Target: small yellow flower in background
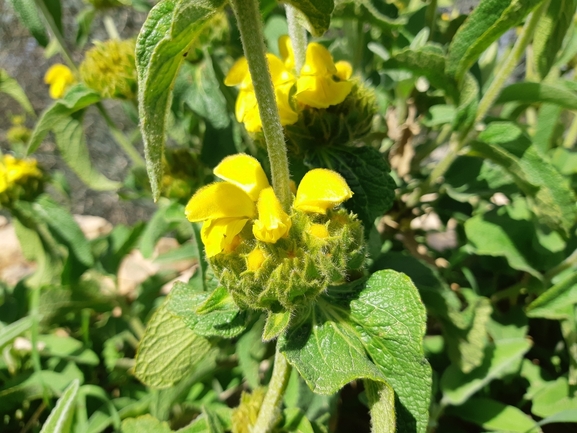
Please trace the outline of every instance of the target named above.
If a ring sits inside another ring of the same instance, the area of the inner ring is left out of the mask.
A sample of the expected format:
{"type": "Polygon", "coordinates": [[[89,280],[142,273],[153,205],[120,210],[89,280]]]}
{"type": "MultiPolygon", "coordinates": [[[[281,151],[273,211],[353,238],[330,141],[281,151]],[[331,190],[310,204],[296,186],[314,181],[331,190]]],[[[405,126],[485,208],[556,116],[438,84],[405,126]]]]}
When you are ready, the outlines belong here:
{"type": "Polygon", "coordinates": [[[68,87],[76,82],[75,78],[71,70],[66,66],[62,64],[53,64],[47,71],[44,77],[44,82],[49,85],[49,93],[52,99],[58,99],[64,96],[68,87]]]}
{"type": "MultiPolygon", "coordinates": [[[[231,86],[239,86],[240,91],[236,103],[235,110],[235,114],[238,121],[244,123],[248,132],[259,132],[262,128],[262,123],[259,112],[256,98],[250,75],[246,58],[243,57],[234,64],[225,78],[224,85],[231,86]]],[[[277,57],[269,53],[267,57],[268,62],[275,93],[277,105],[282,126],[295,123],[298,119],[298,115],[291,106],[289,98],[291,89],[296,81],[295,76],[286,68],[284,63],[277,57]]]]}
{"type": "Polygon", "coordinates": [[[291,226],[291,221],[289,215],[285,213],[279,201],[274,192],[272,186],[262,190],[260,194],[257,206],[259,218],[254,222],[253,229],[253,235],[259,240],[270,243],[274,243],[288,234],[291,226]]]}
{"type": "Polygon", "coordinates": [[[352,66],[348,62],[340,61],[335,64],[330,53],[324,46],[313,42],[308,45],[306,53],[306,60],[299,77],[297,81],[297,86],[296,99],[303,104],[316,108],[325,108],[343,102],[352,89],[353,85],[350,81],[346,81],[352,76],[352,66]]]}
{"type": "Polygon", "coordinates": [[[42,178],[42,173],[38,167],[36,160],[26,160],[18,159],[10,155],[5,155],[0,158],[0,193],[2,193],[16,184],[23,183],[29,178],[42,178]]]}
{"type": "Polygon", "coordinates": [[[351,198],[353,194],[345,180],[341,175],[334,171],[326,169],[313,169],[305,174],[299,185],[293,207],[304,212],[326,214],[327,210],[334,207],[351,198]]]}

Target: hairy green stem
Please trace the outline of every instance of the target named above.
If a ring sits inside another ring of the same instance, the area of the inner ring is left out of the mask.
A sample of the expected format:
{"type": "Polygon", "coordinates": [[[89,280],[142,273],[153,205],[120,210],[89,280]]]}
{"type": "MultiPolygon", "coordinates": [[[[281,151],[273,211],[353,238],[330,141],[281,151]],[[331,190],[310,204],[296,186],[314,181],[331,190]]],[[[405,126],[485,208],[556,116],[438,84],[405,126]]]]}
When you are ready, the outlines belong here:
{"type": "Polygon", "coordinates": [[[268,152],[271,168],[272,180],[274,191],[286,212],[291,205],[290,178],[287,153],[284,135],[280,120],[272,81],[265,53],[265,47],[260,13],[257,0],[231,0],[231,5],[236,17],[245,56],[247,60],[257,101],[268,152]]]}
{"type": "Polygon", "coordinates": [[[306,60],[307,37],[306,30],[300,23],[298,19],[298,10],[287,3],[285,6],[289,34],[293,49],[295,61],[295,69],[298,76],[306,60]]]}
{"type": "Polygon", "coordinates": [[[142,157],[136,150],[128,138],[124,134],[116,125],[109,115],[102,103],[98,102],[96,106],[106,123],[108,127],[110,132],[117,144],[118,144],[131,160],[135,166],[145,166],[145,161],[142,157]]]}
{"type": "Polygon", "coordinates": [[[254,433],[269,433],[273,428],[280,418],[280,405],[281,405],[290,374],[291,368],[285,357],[280,351],[277,345],[273,370],[271,379],[264,399],[258,415],[257,420],[251,432],[254,433]]]}
{"type": "Polygon", "coordinates": [[[107,33],[110,39],[112,39],[119,40],[120,38],[118,31],[113,19],[110,15],[106,14],[105,14],[103,18],[103,22],[107,33]]]}

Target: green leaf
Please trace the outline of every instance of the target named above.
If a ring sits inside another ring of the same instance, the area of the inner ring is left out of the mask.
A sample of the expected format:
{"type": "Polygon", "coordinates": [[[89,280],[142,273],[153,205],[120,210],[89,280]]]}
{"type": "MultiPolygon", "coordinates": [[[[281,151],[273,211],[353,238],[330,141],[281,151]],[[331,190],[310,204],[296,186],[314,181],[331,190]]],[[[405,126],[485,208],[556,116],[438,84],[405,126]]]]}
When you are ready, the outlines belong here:
{"type": "Polygon", "coordinates": [[[456,116],[453,125],[453,129],[457,131],[468,131],[475,119],[478,107],[480,90],[479,85],[475,77],[470,73],[466,73],[462,81],[459,86],[459,97],[456,116]]]}
{"type": "Polygon", "coordinates": [[[575,393],[574,386],[570,386],[566,377],[559,377],[554,381],[549,383],[536,393],[533,399],[531,410],[533,414],[543,418],[552,416],[563,411],[572,410],[574,413],[577,412],[577,394],[575,393]]]}
{"type": "Polygon", "coordinates": [[[425,330],[425,310],[416,289],[407,276],[390,270],[376,272],[366,281],[359,281],[351,285],[331,287],[326,294],[318,298],[309,318],[290,329],[279,338],[280,348],[290,362],[299,372],[313,391],[320,394],[332,394],[352,380],[362,378],[391,385],[396,395],[397,430],[425,432],[427,423],[431,381],[429,365],[424,357],[422,341],[425,330]]]}
{"type": "Polygon", "coordinates": [[[57,402],[55,407],[51,412],[43,426],[40,433],[66,433],[70,432],[74,413],[74,405],[79,387],[79,382],[76,378],[64,392],[57,402]]]}
{"type": "Polygon", "coordinates": [[[205,56],[203,62],[198,65],[193,65],[186,62],[181,69],[186,72],[187,84],[187,89],[183,97],[184,101],[193,112],[209,121],[215,129],[221,129],[226,128],[231,122],[227,107],[227,102],[220,89],[220,84],[217,79],[210,56],[205,56]]]}
{"type": "Polygon", "coordinates": [[[42,195],[36,199],[33,205],[34,210],[39,219],[46,223],[65,243],[80,262],[88,267],[92,266],[94,261],[90,245],[79,226],[68,211],[61,207],[47,195],[42,195]]]}
{"type": "Polygon", "coordinates": [[[44,348],[40,351],[40,355],[44,357],[55,357],[80,364],[95,366],[100,363],[98,356],[95,352],[86,347],[79,341],[71,337],[53,335],[42,335],[38,337],[38,341],[44,344],[44,348]]]}
{"type": "Polygon", "coordinates": [[[184,211],[184,206],[176,201],[166,206],[159,207],[150,219],[145,228],[140,239],[139,248],[142,254],[146,258],[152,258],[157,241],[177,224],[183,221],[186,221],[184,211]],[[172,216],[176,214],[180,214],[180,218],[176,219],[172,216]]]}
{"type": "Polygon", "coordinates": [[[577,304],[577,272],[573,272],[562,280],[547,290],[531,303],[527,308],[527,317],[538,317],[556,320],[560,320],[567,319],[573,316],[574,305],[577,304]]]}
{"type": "Polygon", "coordinates": [[[323,152],[319,152],[308,160],[306,164],[312,167],[324,167],[340,172],[355,195],[344,203],[345,207],[356,214],[363,223],[366,230],[370,230],[376,218],[381,216],[393,205],[396,185],[390,174],[390,167],[380,152],[373,147],[365,146],[361,147],[335,147],[323,152]]]}
{"type": "Polygon", "coordinates": [[[286,2],[299,10],[306,19],[303,23],[302,23],[313,36],[321,36],[328,30],[330,23],[330,18],[334,8],[334,0],[286,0],[286,2]]]}
{"type": "Polygon", "coordinates": [[[544,16],[540,18],[539,22],[534,34],[532,47],[533,51],[534,67],[541,79],[544,79],[548,74],[558,55],[577,8],[577,0],[557,0],[549,3],[549,6],[544,16]]]}
{"type": "Polygon", "coordinates": [[[573,409],[564,410],[559,412],[544,419],[539,422],[538,425],[541,426],[553,423],[577,423],[577,410],[573,409]]]}
{"type": "Polygon", "coordinates": [[[470,372],[465,374],[456,365],[451,365],[446,369],[441,378],[440,387],[443,393],[443,397],[442,401],[446,404],[456,405],[460,405],[467,401],[470,397],[494,379],[503,377],[513,369],[518,367],[524,354],[530,349],[532,344],[530,340],[514,338],[515,339],[504,339],[497,341],[491,346],[489,346],[483,361],[482,365],[470,372]]]}
{"type": "Polygon", "coordinates": [[[220,11],[226,5],[226,0],[197,0],[193,2],[181,0],[161,0],[150,12],[138,36],[136,50],[136,57],[139,91],[139,107],[142,133],[144,141],[148,172],[155,202],[160,195],[160,187],[162,176],[162,158],[165,140],[166,125],[172,97],[172,89],[182,62],[188,50],[213,15],[220,11]]]}
{"type": "Polygon", "coordinates": [[[496,101],[495,104],[503,104],[509,102],[519,102],[528,104],[541,103],[548,103],[572,110],[577,110],[577,94],[565,86],[561,86],[547,83],[522,82],[508,85],[503,89],[496,101]]]}
{"type": "Polygon", "coordinates": [[[374,432],[391,433],[396,432],[396,417],[394,405],[395,397],[393,389],[388,384],[375,382],[365,379],[364,384],[370,410],[372,431],[374,432]]]}
{"type": "Polygon", "coordinates": [[[442,49],[436,45],[426,45],[417,49],[410,48],[406,48],[395,54],[389,59],[385,61],[383,65],[385,69],[406,69],[418,75],[426,77],[429,82],[435,87],[444,90],[448,96],[454,100],[458,100],[458,95],[457,84],[452,77],[445,75],[445,55],[442,49]]]}
{"type": "Polygon", "coordinates": [[[65,117],[55,121],[52,128],[54,133],[57,146],[63,158],[67,164],[84,183],[90,188],[99,191],[115,190],[121,187],[121,183],[110,180],[93,167],[90,158],[83,127],[81,121],[83,112],[79,112],[70,117],[65,117]]]}
{"type": "Polygon", "coordinates": [[[252,390],[257,389],[260,385],[260,362],[263,360],[266,353],[267,345],[262,340],[263,322],[262,318],[239,338],[235,346],[236,351],[243,376],[252,390]]]}
{"type": "Polygon", "coordinates": [[[183,320],[189,328],[199,335],[206,337],[215,337],[232,338],[241,334],[246,328],[249,317],[249,312],[239,310],[226,288],[220,286],[211,293],[205,292],[198,292],[186,284],[176,282],[168,297],[167,307],[170,312],[183,320]]]}
{"type": "Polygon", "coordinates": [[[14,322],[4,326],[3,324],[0,330],[0,349],[1,349],[17,337],[28,330],[31,326],[33,321],[31,316],[26,316],[14,322]]]}
{"type": "Polygon", "coordinates": [[[503,33],[521,23],[524,18],[542,0],[482,0],[459,29],[453,38],[449,48],[447,63],[447,73],[456,77],[457,81],[461,81],[466,73],[479,57],[491,44],[499,39],[503,33]]]}
{"type": "Polygon", "coordinates": [[[315,431],[310,422],[305,415],[301,409],[294,407],[290,408],[286,408],[283,412],[283,423],[279,426],[283,432],[296,433],[314,433],[315,431]]]}
{"type": "Polygon", "coordinates": [[[567,234],[577,219],[577,213],[576,198],[566,179],[558,172],[550,161],[535,148],[517,125],[507,122],[494,122],[489,125],[487,129],[480,134],[478,138],[483,143],[475,142],[471,144],[473,150],[483,156],[491,159],[496,163],[505,167],[513,176],[518,186],[531,200],[531,208],[543,223],[556,230],[561,230],[567,234]]]}
{"type": "Polygon", "coordinates": [[[42,47],[46,47],[49,42],[49,38],[45,28],[44,23],[38,11],[34,0],[9,0],[23,25],[27,28],[36,40],[42,47]]]}
{"type": "Polygon", "coordinates": [[[100,101],[100,96],[95,92],[82,84],[78,84],[71,87],[63,98],[56,101],[48,108],[44,111],[38,121],[28,144],[27,155],[32,154],[40,145],[46,135],[53,127],[57,122],[67,118],[74,113],[100,101]]]}
{"type": "Polygon", "coordinates": [[[204,338],[192,332],[181,319],[171,314],[167,307],[168,302],[166,300],[154,314],[149,321],[144,335],[140,343],[136,357],[134,373],[137,378],[149,386],[156,388],[166,388],[172,386],[188,374],[194,367],[211,350],[211,344],[204,338]]]}
{"type": "Polygon", "coordinates": [[[122,422],[121,429],[121,433],[172,433],[172,431],[167,423],[159,420],[148,414],[135,418],[130,418],[126,419],[122,422]]]}
{"type": "Polygon", "coordinates": [[[524,433],[532,429],[537,427],[537,423],[521,410],[516,407],[504,404],[495,400],[487,398],[472,398],[465,403],[457,407],[448,410],[448,413],[475,424],[489,430],[505,431],[511,433],[524,433]]]}
{"type": "Polygon", "coordinates": [[[276,313],[269,311],[265,324],[262,336],[263,341],[269,341],[277,337],[286,330],[289,325],[291,318],[291,311],[283,311],[276,313]]]}
{"type": "Polygon", "coordinates": [[[30,102],[21,86],[20,86],[16,80],[9,76],[5,69],[0,68],[0,93],[4,93],[8,95],[17,101],[25,111],[35,117],[35,113],[30,102]]]}

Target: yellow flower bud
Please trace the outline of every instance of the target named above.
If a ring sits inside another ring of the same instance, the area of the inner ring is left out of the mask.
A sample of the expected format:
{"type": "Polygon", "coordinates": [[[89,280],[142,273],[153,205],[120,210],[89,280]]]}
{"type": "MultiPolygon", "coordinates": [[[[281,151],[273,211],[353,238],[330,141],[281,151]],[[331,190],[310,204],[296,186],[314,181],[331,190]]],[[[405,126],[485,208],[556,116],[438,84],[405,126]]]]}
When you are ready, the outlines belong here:
{"type": "Polygon", "coordinates": [[[327,228],[324,224],[312,224],[310,228],[309,229],[309,233],[315,237],[317,238],[324,239],[328,237],[329,236],[329,232],[327,228]]]}
{"type": "Polygon", "coordinates": [[[248,254],[247,259],[247,270],[254,272],[260,269],[266,258],[264,252],[258,246],[248,254]]]}

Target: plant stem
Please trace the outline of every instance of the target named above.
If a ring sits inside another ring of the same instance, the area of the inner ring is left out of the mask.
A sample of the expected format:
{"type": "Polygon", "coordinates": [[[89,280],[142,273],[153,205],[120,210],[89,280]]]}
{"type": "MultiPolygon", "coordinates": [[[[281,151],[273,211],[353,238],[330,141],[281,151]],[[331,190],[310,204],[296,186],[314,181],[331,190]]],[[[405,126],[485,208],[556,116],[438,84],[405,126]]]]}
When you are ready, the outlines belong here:
{"type": "Polygon", "coordinates": [[[510,75],[520,60],[533,36],[534,32],[539,21],[548,7],[551,0],[544,0],[538,8],[534,10],[530,17],[526,22],[520,35],[509,54],[501,65],[489,87],[479,103],[476,114],[475,120],[471,125],[468,130],[464,131],[458,135],[454,134],[451,140],[449,152],[445,156],[435,167],[429,176],[419,189],[415,191],[406,204],[411,207],[416,205],[422,195],[426,194],[429,190],[445,173],[457,157],[462,149],[472,138],[472,128],[483,119],[497,98],[510,75]]]}
{"type": "Polygon", "coordinates": [[[270,432],[280,417],[280,407],[290,374],[291,369],[285,357],[280,351],[277,344],[277,347],[272,375],[267,391],[258,415],[257,420],[251,432],[254,433],[266,433],[270,432]]]}
{"type": "Polygon", "coordinates": [[[298,76],[305,62],[306,58],[307,38],[306,29],[300,25],[298,18],[298,10],[287,3],[285,6],[289,34],[293,49],[295,61],[295,68],[297,76],[298,76]]]}
{"type": "Polygon", "coordinates": [[[577,112],[573,112],[574,117],[573,120],[563,142],[563,147],[567,149],[572,149],[577,141],[577,112]]]}
{"type": "Polygon", "coordinates": [[[116,125],[107,112],[102,103],[98,102],[96,106],[106,123],[109,129],[111,134],[116,142],[118,144],[131,160],[135,166],[145,166],[145,162],[141,155],[138,153],[132,144],[120,129],[116,125]]]}
{"type": "Polygon", "coordinates": [[[110,15],[106,14],[105,14],[103,18],[103,22],[107,33],[110,39],[120,40],[120,36],[117,29],[115,24],[114,21],[110,15]]]}
{"type": "Polygon", "coordinates": [[[290,181],[287,153],[283,131],[280,121],[275,95],[266,57],[261,18],[257,0],[231,0],[231,5],[236,17],[245,56],[247,60],[261,119],[263,131],[267,147],[271,167],[272,181],[274,190],[285,211],[288,211],[291,203],[290,181]]]}
{"type": "Polygon", "coordinates": [[[54,20],[52,16],[45,5],[44,1],[40,0],[35,0],[35,4],[37,8],[41,11],[46,22],[48,26],[59,45],[60,51],[66,62],[72,71],[78,76],[78,70],[72,58],[71,54],[66,47],[64,39],[54,20]]]}
{"type": "Polygon", "coordinates": [[[500,93],[507,80],[520,60],[533,36],[535,30],[539,21],[548,7],[551,0],[544,0],[541,4],[531,15],[525,24],[519,37],[515,43],[510,53],[500,67],[489,87],[483,96],[478,106],[475,123],[480,122],[489,110],[500,93]]]}

